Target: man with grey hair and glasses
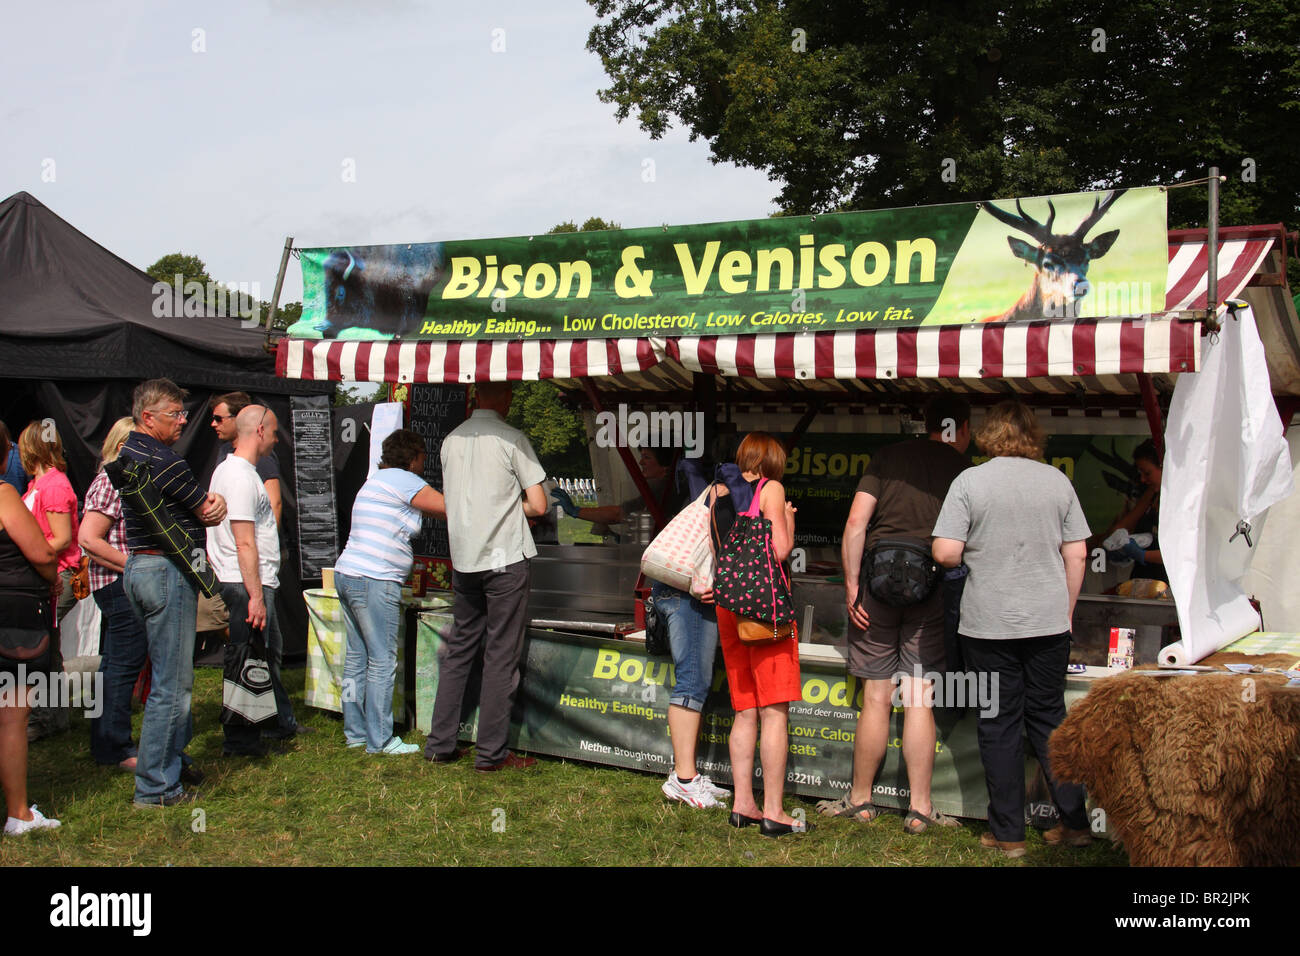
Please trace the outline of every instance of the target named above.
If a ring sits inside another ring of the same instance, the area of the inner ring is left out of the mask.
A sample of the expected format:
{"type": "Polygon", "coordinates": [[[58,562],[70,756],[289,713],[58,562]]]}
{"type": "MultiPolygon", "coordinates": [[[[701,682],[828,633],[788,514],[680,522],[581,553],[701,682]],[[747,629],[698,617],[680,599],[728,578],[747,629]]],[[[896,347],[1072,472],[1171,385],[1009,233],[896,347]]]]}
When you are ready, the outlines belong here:
{"type": "MultiPolygon", "coordinates": [[[[138,749],[134,801],[136,807],[168,806],[193,801],[196,795],[182,786],[183,768],[195,783],[202,776],[183,766],[185,749],[192,735],[191,702],[197,599],[197,588],[166,554],[166,543],[155,539],[150,523],[123,497],[128,556],[124,573],[124,589],[134,611],[145,626],[152,670],[152,687],[145,708],[138,749]]],[[[122,448],[120,458],[144,464],[172,520],[201,548],[206,538],[203,525],[220,525],[227,513],[223,497],[199,486],[188,464],[170,448],[180,437],[188,416],[183,404],[187,393],[166,378],[146,381],[134,389],[132,414],[135,426],[122,448]]]]}

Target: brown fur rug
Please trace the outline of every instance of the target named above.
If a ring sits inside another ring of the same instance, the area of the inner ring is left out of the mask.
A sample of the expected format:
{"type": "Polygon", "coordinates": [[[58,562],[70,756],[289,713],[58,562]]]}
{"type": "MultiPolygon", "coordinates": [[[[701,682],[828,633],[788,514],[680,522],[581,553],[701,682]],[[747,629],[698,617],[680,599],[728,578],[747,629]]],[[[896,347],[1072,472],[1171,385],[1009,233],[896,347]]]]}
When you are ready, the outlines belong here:
{"type": "MultiPolygon", "coordinates": [[[[1235,866],[1300,864],[1300,688],[1285,688],[1286,678],[1269,674],[1160,677],[1131,673],[1097,680],[1085,698],[1077,702],[1050,740],[1051,766],[1059,779],[1083,783],[1097,804],[1105,810],[1111,834],[1123,842],[1134,866],[1235,866]]],[[[1263,666],[1290,666],[1283,656],[1215,655],[1214,664],[1238,659],[1263,666]]]]}

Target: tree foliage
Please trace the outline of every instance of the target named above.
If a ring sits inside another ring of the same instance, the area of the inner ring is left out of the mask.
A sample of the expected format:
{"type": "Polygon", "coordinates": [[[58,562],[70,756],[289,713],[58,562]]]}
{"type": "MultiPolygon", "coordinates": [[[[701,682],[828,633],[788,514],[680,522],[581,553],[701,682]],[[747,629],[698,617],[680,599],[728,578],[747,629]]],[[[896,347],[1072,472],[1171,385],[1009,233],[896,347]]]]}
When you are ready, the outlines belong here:
{"type": "Polygon", "coordinates": [[[203,285],[213,281],[203,260],[196,256],[178,252],[165,255],[145,270],[148,275],[155,280],[174,285],[176,276],[180,276],[182,282],[196,281],[203,285]]]}
{"type": "Polygon", "coordinates": [[[540,458],[545,459],[563,454],[573,446],[585,446],[586,436],[581,417],[574,409],[564,404],[559,389],[549,381],[526,381],[515,383],[511,408],[507,420],[528,436],[540,458]]]}
{"type": "MultiPolygon", "coordinates": [[[[656,139],[677,123],[710,144],[713,159],[764,170],[781,186],[777,201],[785,212],[800,213],[899,206],[1178,182],[1202,177],[1212,164],[1228,176],[1221,195],[1222,222],[1297,222],[1300,205],[1294,134],[1300,123],[1300,9],[1294,0],[1189,0],[1175,4],[1153,0],[727,0],[589,0],[599,16],[587,46],[599,55],[612,84],[600,94],[622,120],[631,116],[656,139]]],[[[1205,224],[1204,187],[1170,191],[1170,226],[1205,224]]]]}
{"type": "Polygon", "coordinates": [[[586,219],[580,227],[572,221],[567,221],[559,224],[548,230],[546,234],[562,234],[591,231],[621,229],[620,224],[607,221],[600,217],[593,217],[586,219]]]}
{"type": "MultiPolygon", "coordinates": [[[[227,286],[224,294],[219,294],[221,284],[211,277],[203,260],[197,256],[178,252],[165,255],[145,270],[151,278],[173,287],[180,276],[182,295],[188,295],[186,288],[192,281],[203,287],[204,315],[209,317],[245,319],[255,314],[263,324],[270,310],[270,301],[256,299],[252,296],[227,286]]],[[[301,318],[302,302],[281,304],[271,328],[283,330],[301,318]]]]}

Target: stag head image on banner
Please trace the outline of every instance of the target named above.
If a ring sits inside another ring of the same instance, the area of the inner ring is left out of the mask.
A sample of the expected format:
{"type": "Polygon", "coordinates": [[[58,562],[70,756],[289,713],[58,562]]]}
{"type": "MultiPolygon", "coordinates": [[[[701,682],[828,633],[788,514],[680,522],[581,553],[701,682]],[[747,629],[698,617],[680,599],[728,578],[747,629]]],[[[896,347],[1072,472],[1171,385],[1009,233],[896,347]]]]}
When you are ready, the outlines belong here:
{"type": "Polygon", "coordinates": [[[955,258],[944,290],[924,324],[995,322],[1056,321],[1084,318],[1146,316],[1164,309],[1167,265],[1166,192],[1157,187],[985,202],[955,258]]]}
{"type": "Polygon", "coordinates": [[[1158,186],[1137,189],[718,223],[427,243],[302,249],[303,317],[288,333],[299,338],[409,340],[571,339],[634,336],[744,335],[905,327],[926,324],[1016,323],[1149,314],[1163,309],[1167,268],[1166,195],[1158,186]]]}

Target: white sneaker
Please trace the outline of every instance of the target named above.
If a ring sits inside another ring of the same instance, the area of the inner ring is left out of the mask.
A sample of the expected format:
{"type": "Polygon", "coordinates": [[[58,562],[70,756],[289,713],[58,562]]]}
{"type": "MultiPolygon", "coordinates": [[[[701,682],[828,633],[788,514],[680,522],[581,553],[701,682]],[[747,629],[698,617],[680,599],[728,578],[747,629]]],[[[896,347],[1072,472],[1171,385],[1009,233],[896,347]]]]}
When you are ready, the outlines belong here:
{"type": "Polygon", "coordinates": [[[8,835],[19,835],[33,830],[58,828],[61,824],[59,820],[47,818],[39,812],[36,806],[32,805],[30,809],[34,818],[26,821],[12,817],[8,817],[3,832],[8,835]]]}
{"type": "Polygon", "coordinates": [[[700,774],[698,777],[705,789],[720,801],[725,800],[731,796],[731,792],[716,785],[712,781],[707,775],[700,774]]]}
{"type": "Polygon", "coordinates": [[[405,755],[415,753],[421,749],[419,745],[415,744],[408,744],[403,742],[400,737],[394,735],[378,753],[390,755],[405,755]]]}
{"type": "Polygon", "coordinates": [[[674,771],[660,788],[665,796],[672,800],[680,801],[697,808],[711,808],[725,806],[714,795],[709,788],[707,779],[698,774],[689,784],[683,784],[674,771]]]}

